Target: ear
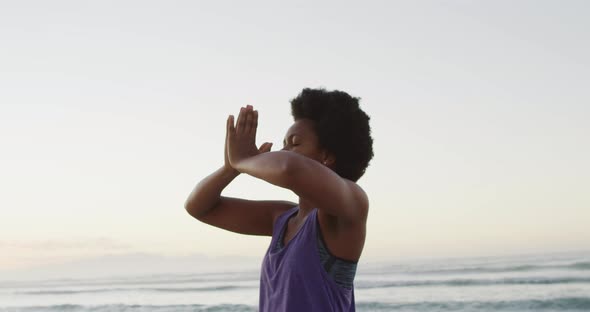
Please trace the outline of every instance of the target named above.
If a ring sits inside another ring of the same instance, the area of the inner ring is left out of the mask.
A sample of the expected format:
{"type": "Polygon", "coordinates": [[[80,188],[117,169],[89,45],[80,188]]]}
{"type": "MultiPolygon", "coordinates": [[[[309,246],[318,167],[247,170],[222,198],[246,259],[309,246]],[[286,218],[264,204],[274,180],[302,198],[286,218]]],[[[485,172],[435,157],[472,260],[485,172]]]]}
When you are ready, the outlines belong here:
{"type": "Polygon", "coordinates": [[[323,164],[331,168],[335,163],[336,160],[333,154],[329,152],[325,151],[322,154],[322,164],[323,164]]]}

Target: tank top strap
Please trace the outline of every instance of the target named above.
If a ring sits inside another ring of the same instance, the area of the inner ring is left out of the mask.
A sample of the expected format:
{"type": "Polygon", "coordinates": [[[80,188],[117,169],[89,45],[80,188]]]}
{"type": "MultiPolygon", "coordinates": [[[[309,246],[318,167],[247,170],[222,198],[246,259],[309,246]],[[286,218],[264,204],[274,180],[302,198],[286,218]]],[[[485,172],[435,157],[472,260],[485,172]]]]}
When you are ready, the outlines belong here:
{"type": "Polygon", "coordinates": [[[298,211],[299,207],[298,205],[282,213],[276,220],[273,226],[272,242],[273,241],[274,241],[280,237],[281,235],[281,231],[284,227],[286,222],[288,221],[290,217],[298,211]]]}
{"type": "Polygon", "coordinates": [[[310,251],[317,252],[317,234],[319,230],[317,227],[318,226],[317,217],[317,208],[311,211],[306,218],[302,227],[296,235],[294,239],[301,242],[303,248],[310,251]]]}

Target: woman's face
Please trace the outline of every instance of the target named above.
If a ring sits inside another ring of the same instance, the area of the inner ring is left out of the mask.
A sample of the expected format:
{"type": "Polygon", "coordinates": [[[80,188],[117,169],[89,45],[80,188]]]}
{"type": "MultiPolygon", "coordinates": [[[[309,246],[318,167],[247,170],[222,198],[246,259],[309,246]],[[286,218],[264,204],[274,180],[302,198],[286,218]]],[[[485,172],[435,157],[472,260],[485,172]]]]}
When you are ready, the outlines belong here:
{"type": "Polygon", "coordinates": [[[295,152],[302,155],[323,163],[326,161],[326,155],[322,148],[320,147],[318,138],[314,130],[314,121],[307,119],[300,119],[295,121],[293,125],[288,129],[283,142],[283,150],[295,152]]]}

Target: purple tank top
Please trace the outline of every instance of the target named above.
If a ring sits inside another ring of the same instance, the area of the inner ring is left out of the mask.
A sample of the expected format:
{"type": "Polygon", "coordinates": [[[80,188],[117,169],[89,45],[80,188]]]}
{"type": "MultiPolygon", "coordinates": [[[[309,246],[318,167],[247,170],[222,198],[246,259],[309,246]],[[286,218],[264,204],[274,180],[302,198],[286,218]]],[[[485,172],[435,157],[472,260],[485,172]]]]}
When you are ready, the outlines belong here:
{"type": "Polygon", "coordinates": [[[317,209],[312,210],[308,215],[304,223],[295,235],[280,251],[275,248],[278,239],[284,230],[290,217],[297,213],[299,207],[297,206],[279,216],[274,224],[271,244],[264,257],[261,271],[259,311],[264,312],[311,312],[315,311],[322,312],[336,311],[355,312],[354,290],[345,288],[339,285],[330,277],[321,264],[318,252],[317,241],[317,209]]]}

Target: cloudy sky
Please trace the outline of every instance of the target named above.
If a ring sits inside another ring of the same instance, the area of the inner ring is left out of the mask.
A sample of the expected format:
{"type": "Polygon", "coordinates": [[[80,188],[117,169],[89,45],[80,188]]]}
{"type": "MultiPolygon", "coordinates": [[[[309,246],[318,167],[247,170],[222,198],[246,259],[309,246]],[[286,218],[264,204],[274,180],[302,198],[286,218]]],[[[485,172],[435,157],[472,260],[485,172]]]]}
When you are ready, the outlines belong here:
{"type": "MultiPolygon", "coordinates": [[[[241,256],[260,261],[270,239],[242,236],[207,226],[191,218],[182,205],[196,182],[222,165],[225,118],[249,103],[260,111],[258,139],[279,145],[292,121],[288,102],[306,86],[341,90],[361,98],[361,107],[370,115],[376,154],[366,174],[359,182],[371,198],[368,235],[362,261],[396,260],[417,257],[492,255],[589,249],[590,235],[590,143],[590,77],[589,4],[585,1],[456,1],[306,1],[283,3],[263,1],[0,1],[0,271],[15,271],[88,259],[145,255],[183,259],[202,256],[217,258],[241,256]]],[[[297,199],[292,193],[242,175],[223,194],[254,199],[297,199]]]]}

